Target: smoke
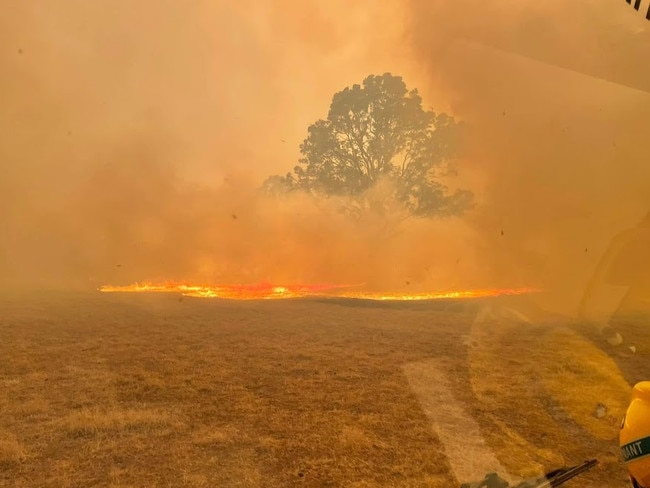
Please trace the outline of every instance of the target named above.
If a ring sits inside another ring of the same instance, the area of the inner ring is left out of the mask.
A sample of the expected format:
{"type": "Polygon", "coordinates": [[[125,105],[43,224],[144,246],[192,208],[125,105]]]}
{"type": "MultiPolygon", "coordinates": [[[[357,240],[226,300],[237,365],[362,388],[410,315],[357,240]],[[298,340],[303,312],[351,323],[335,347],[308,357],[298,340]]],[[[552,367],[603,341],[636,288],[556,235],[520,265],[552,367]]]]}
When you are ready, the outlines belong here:
{"type": "Polygon", "coordinates": [[[645,17],[624,2],[562,1],[526,2],[492,1],[428,2],[412,0],[411,36],[418,58],[428,75],[430,91],[446,94],[453,112],[474,127],[465,169],[479,177],[479,204],[471,222],[479,237],[474,244],[486,269],[495,281],[524,281],[546,289],[545,305],[558,310],[573,311],[588,279],[613,235],[634,224],[650,209],[650,150],[645,142],[650,107],[650,68],[641,61],[650,55],[650,31],[645,17]]]}
{"type": "Polygon", "coordinates": [[[298,196],[280,201],[264,197],[256,190],[267,175],[289,171],[298,159],[298,147],[310,123],[326,115],[332,94],[372,73],[395,72],[409,78],[410,47],[402,38],[404,12],[395,5],[361,2],[352,7],[342,0],[327,3],[263,2],[179,2],[144,0],[126,3],[67,0],[54,5],[49,2],[11,3],[0,20],[0,64],[3,70],[0,145],[0,203],[3,213],[0,244],[0,281],[7,287],[22,285],[96,287],[104,283],[125,284],[134,281],[182,280],[212,283],[257,281],[359,283],[377,287],[437,277],[438,271],[425,271],[432,261],[420,259],[420,251],[441,259],[437,249],[453,247],[452,240],[431,245],[429,228],[379,242],[377,223],[354,225],[338,212],[339,202],[317,202],[298,196]]]}
{"type": "Polygon", "coordinates": [[[67,1],[8,3],[0,20],[1,107],[0,116],[0,283],[86,287],[172,279],[211,283],[259,281],[357,283],[376,288],[447,288],[539,286],[552,292],[545,297],[554,308],[572,307],[613,234],[637,221],[650,207],[646,139],[650,81],[647,20],[624,2],[482,1],[335,2],[181,2],[142,0],[127,3],[67,1]],[[310,123],[325,116],[333,93],[374,73],[402,74],[409,87],[420,89],[426,105],[466,121],[471,128],[468,150],[454,185],[475,191],[478,207],[463,219],[405,222],[387,239],[379,222],[352,223],[340,214],[337,201],[317,202],[301,196],[278,200],[261,196],[256,190],[267,175],[289,171],[298,159],[298,147],[310,123]]]}

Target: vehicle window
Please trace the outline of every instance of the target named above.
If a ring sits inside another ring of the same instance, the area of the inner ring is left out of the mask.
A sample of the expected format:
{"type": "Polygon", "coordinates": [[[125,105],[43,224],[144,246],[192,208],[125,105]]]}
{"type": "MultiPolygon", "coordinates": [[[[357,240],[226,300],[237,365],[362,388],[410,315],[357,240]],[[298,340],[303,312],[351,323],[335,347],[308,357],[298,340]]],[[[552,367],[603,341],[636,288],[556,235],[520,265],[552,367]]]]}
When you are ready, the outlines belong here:
{"type": "Polygon", "coordinates": [[[144,486],[202,487],[269,486],[416,487],[650,486],[650,211],[650,1],[461,0],[166,2],[139,0],[124,2],[61,0],[57,2],[3,2],[0,29],[0,485],[29,487],[144,486]]]}

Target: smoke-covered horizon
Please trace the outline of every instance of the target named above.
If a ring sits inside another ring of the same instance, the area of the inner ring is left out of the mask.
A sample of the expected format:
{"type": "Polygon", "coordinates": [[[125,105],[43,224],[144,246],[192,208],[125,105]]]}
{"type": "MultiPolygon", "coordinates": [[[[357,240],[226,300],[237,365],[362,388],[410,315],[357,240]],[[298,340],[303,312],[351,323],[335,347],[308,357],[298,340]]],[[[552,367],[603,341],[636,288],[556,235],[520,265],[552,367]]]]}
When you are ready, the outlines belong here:
{"type": "Polygon", "coordinates": [[[127,4],[71,0],[56,3],[9,4],[0,22],[0,65],[6,75],[0,82],[4,110],[0,114],[0,203],[5,210],[0,245],[0,283],[93,287],[137,281],[194,280],[205,283],[298,282],[363,283],[374,289],[418,288],[425,289],[537,286],[550,290],[547,306],[570,311],[613,234],[637,222],[650,208],[650,169],[645,132],[650,114],[649,69],[642,63],[650,48],[647,21],[624,2],[501,2],[383,2],[327,2],[194,2],[187,4],[141,0],[127,4]],[[256,190],[266,176],[292,170],[309,124],[326,116],[332,94],[373,74],[396,73],[423,95],[424,105],[466,121],[472,130],[466,157],[459,163],[457,184],[476,193],[476,208],[460,219],[406,221],[392,239],[379,240],[376,222],[356,225],[337,212],[336,202],[318,202],[299,196],[277,201],[264,198],[256,190]]]}
{"type": "Polygon", "coordinates": [[[480,208],[473,218],[480,261],[494,273],[535,282],[549,290],[549,306],[572,311],[614,233],[636,224],[650,208],[648,146],[643,142],[650,112],[650,98],[644,90],[650,89],[650,69],[640,61],[648,56],[650,33],[645,17],[623,2],[560,1],[514,3],[505,1],[421,2],[414,0],[410,4],[414,12],[411,34],[417,55],[430,74],[429,79],[436,90],[447,94],[454,114],[468,121],[474,130],[465,169],[485,176],[480,208]]]}

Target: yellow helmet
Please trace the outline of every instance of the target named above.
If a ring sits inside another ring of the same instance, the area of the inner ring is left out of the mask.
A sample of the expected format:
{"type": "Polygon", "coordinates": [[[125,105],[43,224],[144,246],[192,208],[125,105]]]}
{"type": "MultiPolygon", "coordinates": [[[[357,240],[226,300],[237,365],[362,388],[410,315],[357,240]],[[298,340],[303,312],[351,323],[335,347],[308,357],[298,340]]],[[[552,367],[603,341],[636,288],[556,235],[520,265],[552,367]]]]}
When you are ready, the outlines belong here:
{"type": "Polygon", "coordinates": [[[622,423],[619,438],[623,459],[627,466],[633,485],[643,488],[650,488],[650,381],[643,381],[633,387],[632,399],[622,423]]]}

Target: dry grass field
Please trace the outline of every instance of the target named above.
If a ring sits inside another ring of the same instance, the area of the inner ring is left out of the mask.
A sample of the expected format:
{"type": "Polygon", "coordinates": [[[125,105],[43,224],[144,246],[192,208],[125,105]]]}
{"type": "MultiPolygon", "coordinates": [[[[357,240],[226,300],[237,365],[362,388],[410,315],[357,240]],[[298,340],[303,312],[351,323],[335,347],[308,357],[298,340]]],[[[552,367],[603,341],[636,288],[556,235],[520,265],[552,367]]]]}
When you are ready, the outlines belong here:
{"type": "Polygon", "coordinates": [[[458,425],[457,437],[480,436],[488,449],[511,474],[524,476],[597,456],[600,466],[566,486],[625,487],[627,475],[617,456],[617,429],[630,390],[610,358],[571,328],[553,322],[529,324],[515,314],[501,313],[493,300],[419,303],[375,303],[351,300],[298,300],[237,302],[180,298],[166,295],[50,294],[45,295],[5,294],[0,297],[0,485],[22,487],[262,487],[266,486],[425,487],[458,487],[444,438],[436,430],[436,398],[430,398],[428,411],[405,374],[410,365],[436,360],[453,395],[477,424],[479,432],[466,432],[458,425]],[[606,404],[606,414],[599,417],[592,414],[598,402],[606,404]],[[477,313],[487,305],[496,311],[477,320],[477,313]]]}

